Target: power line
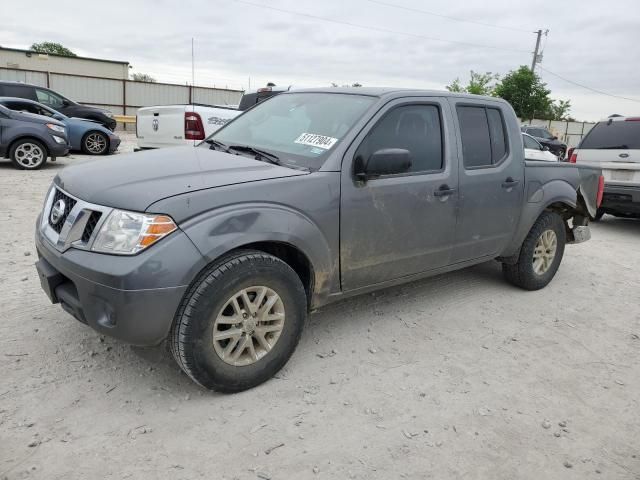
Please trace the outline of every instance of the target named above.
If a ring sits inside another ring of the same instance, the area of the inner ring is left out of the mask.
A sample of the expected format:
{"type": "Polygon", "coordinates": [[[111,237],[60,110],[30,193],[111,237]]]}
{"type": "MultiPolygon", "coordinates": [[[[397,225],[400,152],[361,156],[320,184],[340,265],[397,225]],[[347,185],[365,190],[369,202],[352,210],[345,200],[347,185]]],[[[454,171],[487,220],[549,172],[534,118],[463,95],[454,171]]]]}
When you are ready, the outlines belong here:
{"type": "Polygon", "coordinates": [[[444,39],[417,34],[406,32],[397,31],[389,29],[353,23],[314,15],[280,8],[269,5],[264,5],[245,0],[230,0],[235,2],[251,6],[309,18],[336,24],[362,29],[411,37],[456,44],[480,48],[484,48],[511,51],[521,53],[529,53],[529,51],[504,47],[471,43],[444,39]]]}
{"type": "Polygon", "coordinates": [[[530,33],[530,31],[526,29],[517,28],[506,26],[465,19],[424,10],[420,9],[386,2],[378,0],[365,0],[371,3],[382,5],[411,12],[416,12],[447,19],[449,20],[474,24],[489,27],[514,31],[530,33]]]}
{"type": "Polygon", "coordinates": [[[580,87],[602,95],[605,95],[610,97],[622,99],[636,102],[640,103],[640,99],[636,99],[617,95],[602,91],[579,83],[568,79],[547,69],[542,67],[538,65],[538,68],[550,74],[567,82],[580,87]]]}

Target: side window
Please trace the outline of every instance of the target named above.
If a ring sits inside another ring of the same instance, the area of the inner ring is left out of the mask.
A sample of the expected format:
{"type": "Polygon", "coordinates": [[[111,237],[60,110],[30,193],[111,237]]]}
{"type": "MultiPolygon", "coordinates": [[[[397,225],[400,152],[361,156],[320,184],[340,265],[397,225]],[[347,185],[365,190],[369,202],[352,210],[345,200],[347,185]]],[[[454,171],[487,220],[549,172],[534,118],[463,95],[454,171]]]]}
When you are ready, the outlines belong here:
{"type": "Polygon", "coordinates": [[[55,109],[63,106],[63,98],[49,91],[44,90],[36,89],[36,95],[39,102],[50,107],[55,109]]]}
{"type": "Polygon", "coordinates": [[[457,110],[461,133],[461,138],[463,149],[463,161],[465,168],[488,166],[492,164],[491,155],[491,146],[487,116],[484,107],[479,107],[459,106],[457,110]]]}
{"type": "Polygon", "coordinates": [[[361,156],[366,159],[378,150],[392,148],[406,149],[410,152],[412,164],[409,172],[416,172],[437,171],[442,169],[444,164],[443,155],[443,141],[440,110],[436,105],[408,105],[394,108],[386,114],[370,131],[357,150],[356,157],[361,156]]]}
{"type": "Polygon", "coordinates": [[[507,138],[501,111],[495,108],[468,106],[458,106],[457,111],[460,126],[463,151],[463,161],[465,168],[486,167],[500,163],[507,154],[508,150],[507,138]]]}
{"type": "Polygon", "coordinates": [[[13,97],[31,99],[35,100],[33,93],[33,88],[18,84],[14,85],[8,84],[3,85],[3,96],[9,97],[13,97]]]}
{"type": "Polygon", "coordinates": [[[496,164],[500,163],[507,153],[507,142],[502,115],[499,109],[492,108],[487,108],[486,111],[488,118],[491,139],[492,159],[492,163],[496,164]]]}

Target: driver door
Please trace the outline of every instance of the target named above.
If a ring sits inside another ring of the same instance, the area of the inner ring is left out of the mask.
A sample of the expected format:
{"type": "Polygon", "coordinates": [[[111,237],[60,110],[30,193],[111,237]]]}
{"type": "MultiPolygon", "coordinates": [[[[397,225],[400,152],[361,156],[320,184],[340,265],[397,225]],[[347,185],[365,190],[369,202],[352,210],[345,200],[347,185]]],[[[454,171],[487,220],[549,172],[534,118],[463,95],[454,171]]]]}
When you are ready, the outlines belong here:
{"type": "Polygon", "coordinates": [[[340,251],[342,287],[344,291],[357,289],[443,267],[450,262],[455,231],[458,197],[458,169],[455,144],[449,105],[439,97],[415,97],[394,100],[383,107],[353,142],[345,154],[342,166],[341,186],[340,251]],[[412,162],[410,170],[402,174],[384,175],[362,181],[354,177],[353,166],[357,157],[369,158],[373,152],[389,148],[409,149],[412,162]]]}

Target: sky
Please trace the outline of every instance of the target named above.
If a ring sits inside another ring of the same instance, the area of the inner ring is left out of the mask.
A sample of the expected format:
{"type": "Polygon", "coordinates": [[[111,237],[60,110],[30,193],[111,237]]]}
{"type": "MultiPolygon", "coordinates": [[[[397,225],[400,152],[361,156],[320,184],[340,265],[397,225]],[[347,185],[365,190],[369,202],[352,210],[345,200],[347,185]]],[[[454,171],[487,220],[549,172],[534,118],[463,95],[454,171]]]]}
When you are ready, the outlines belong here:
{"type": "Polygon", "coordinates": [[[5,4],[9,0],[1,0],[3,23],[0,33],[0,46],[26,48],[35,42],[52,41],[63,44],[79,55],[131,62],[133,72],[147,73],[163,82],[184,84],[191,81],[191,41],[195,46],[195,84],[243,89],[260,87],[271,81],[279,85],[318,86],[359,83],[366,86],[381,86],[442,89],[458,76],[464,84],[471,71],[505,74],[521,65],[530,65],[538,28],[550,31],[542,40],[543,58],[537,71],[551,91],[551,98],[571,100],[571,115],[581,121],[595,121],[611,114],[640,115],[640,47],[640,0],[595,1],[591,0],[522,1],[492,0],[322,0],[139,0],[99,2],[35,0],[5,4]],[[598,94],[575,83],[616,96],[628,97],[636,101],[598,94]]]}

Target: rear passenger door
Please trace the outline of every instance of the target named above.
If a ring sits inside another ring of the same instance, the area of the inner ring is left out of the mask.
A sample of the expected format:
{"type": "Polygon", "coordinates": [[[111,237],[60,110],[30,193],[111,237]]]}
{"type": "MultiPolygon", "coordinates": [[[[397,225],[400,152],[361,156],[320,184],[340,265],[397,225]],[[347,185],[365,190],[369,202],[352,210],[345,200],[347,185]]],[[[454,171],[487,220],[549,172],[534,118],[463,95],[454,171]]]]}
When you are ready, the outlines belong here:
{"type": "Polygon", "coordinates": [[[513,235],[521,213],[524,182],[524,164],[521,134],[515,122],[506,122],[514,116],[502,103],[451,98],[458,133],[458,150],[460,159],[459,182],[460,195],[458,220],[455,245],[452,257],[452,264],[485,257],[495,257],[501,253],[513,235]]]}
{"type": "Polygon", "coordinates": [[[456,222],[458,165],[450,107],[444,98],[415,98],[392,100],[380,110],[353,142],[345,154],[342,167],[341,188],[340,248],[342,285],[344,290],[353,290],[449,265],[456,222]],[[353,165],[356,158],[369,159],[372,153],[386,148],[400,148],[410,151],[412,162],[410,170],[402,174],[385,175],[361,181],[354,176],[353,165]]]}

